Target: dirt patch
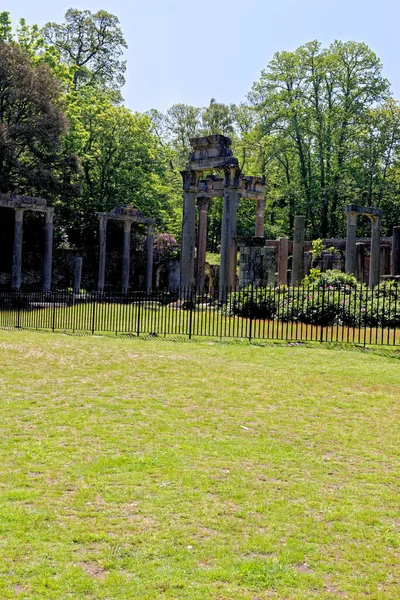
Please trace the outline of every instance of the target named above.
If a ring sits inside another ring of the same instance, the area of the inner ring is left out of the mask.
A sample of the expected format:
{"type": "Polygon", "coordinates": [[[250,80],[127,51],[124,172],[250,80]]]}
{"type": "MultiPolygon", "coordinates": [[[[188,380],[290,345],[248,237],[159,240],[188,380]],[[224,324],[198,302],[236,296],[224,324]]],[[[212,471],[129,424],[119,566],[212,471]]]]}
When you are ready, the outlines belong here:
{"type": "Polygon", "coordinates": [[[80,565],[87,575],[96,579],[104,579],[106,574],[106,570],[102,567],[96,563],[86,561],[82,561],[80,565]]]}

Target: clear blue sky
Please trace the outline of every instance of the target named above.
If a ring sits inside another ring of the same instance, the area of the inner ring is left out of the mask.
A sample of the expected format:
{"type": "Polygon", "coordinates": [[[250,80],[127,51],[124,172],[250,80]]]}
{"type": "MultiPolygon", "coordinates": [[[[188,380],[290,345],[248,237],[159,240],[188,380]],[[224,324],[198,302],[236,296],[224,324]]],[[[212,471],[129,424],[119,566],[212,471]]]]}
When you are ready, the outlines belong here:
{"type": "Polygon", "coordinates": [[[293,50],[307,41],[317,39],[327,46],[335,39],[361,41],[367,43],[383,61],[385,75],[391,83],[394,95],[400,99],[400,0],[164,0],[14,0],[8,7],[4,5],[1,10],[9,10],[14,26],[19,18],[25,17],[28,23],[42,25],[49,21],[62,22],[67,8],[87,9],[93,12],[103,9],[118,16],[129,48],[126,54],[127,65],[126,84],[123,90],[126,105],[133,110],[142,111],[155,108],[163,111],[176,102],[204,106],[213,96],[218,102],[241,102],[277,50],[293,50]]]}

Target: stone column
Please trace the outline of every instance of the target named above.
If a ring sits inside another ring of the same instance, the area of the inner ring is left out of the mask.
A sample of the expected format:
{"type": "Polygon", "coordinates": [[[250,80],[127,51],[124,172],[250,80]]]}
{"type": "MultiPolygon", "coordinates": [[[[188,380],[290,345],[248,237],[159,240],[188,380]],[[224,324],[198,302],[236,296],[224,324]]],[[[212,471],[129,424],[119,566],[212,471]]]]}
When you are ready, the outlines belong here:
{"type": "Polygon", "coordinates": [[[22,260],[22,251],[23,229],[23,219],[24,209],[17,208],[14,209],[15,215],[14,238],[13,254],[12,271],[12,289],[19,290],[21,286],[22,260]]]}
{"type": "Polygon", "coordinates": [[[147,294],[150,294],[152,290],[153,276],[153,260],[154,238],[154,224],[149,224],[147,229],[146,246],[146,290],[147,294]]]}
{"type": "Polygon", "coordinates": [[[391,275],[393,276],[400,275],[400,226],[393,226],[392,249],[392,260],[391,275]]]}
{"type": "Polygon", "coordinates": [[[256,217],[255,237],[264,237],[265,215],[265,208],[266,202],[265,198],[257,199],[256,217]]]}
{"type": "Polygon", "coordinates": [[[372,288],[379,284],[380,276],[380,235],[381,221],[380,217],[372,216],[371,219],[372,226],[371,229],[371,248],[370,263],[369,282],[369,286],[372,288]]]}
{"type": "Polygon", "coordinates": [[[130,269],[130,252],[131,232],[132,220],[124,220],[123,246],[122,267],[122,293],[127,294],[129,289],[130,269]]]}
{"type": "Polygon", "coordinates": [[[312,252],[310,251],[305,251],[304,254],[304,276],[309,275],[311,269],[312,263],[312,252]]]}
{"type": "Polygon", "coordinates": [[[278,253],[278,283],[281,285],[287,285],[288,281],[288,238],[280,238],[279,242],[278,253]]]}
{"type": "Polygon", "coordinates": [[[356,236],[357,212],[346,212],[347,222],[346,249],[345,272],[355,275],[356,273],[356,236]]]}
{"type": "Polygon", "coordinates": [[[356,278],[360,283],[364,283],[365,279],[365,250],[366,244],[359,241],[356,245],[356,278]]]}
{"type": "Polygon", "coordinates": [[[323,256],[323,272],[325,272],[329,270],[332,270],[333,266],[333,261],[334,257],[333,254],[329,253],[324,253],[323,256]]]}
{"type": "Polygon", "coordinates": [[[390,275],[390,252],[391,248],[390,245],[386,244],[381,244],[380,247],[380,276],[390,275]]]}
{"type": "Polygon", "coordinates": [[[305,216],[296,215],[294,223],[293,254],[292,269],[292,285],[296,285],[304,278],[304,243],[305,221],[305,216]]]}
{"type": "Polygon", "coordinates": [[[197,268],[196,283],[197,289],[200,293],[204,292],[205,282],[205,266],[206,258],[207,236],[207,214],[210,202],[210,199],[206,196],[199,196],[197,199],[197,207],[199,212],[198,223],[198,232],[197,255],[197,268]]]}
{"type": "Polygon", "coordinates": [[[238,185],[239,183],[239,170],[236,166],[225,169],[224,200],[222,218],[221,245],[220,275],[219,288],[221,301],[225,299],[227,292],[236,289],[236,240],[237,210],[239,199],[238,185]]]}
{"type": "Polygon", "coordinates": [[[263,249],[264,251],[264,256],[265,276],[268,286],[275,286],[276,268],[276,248],[273,246],[267,246],[263,249]]]}
{"type": "Polygon", "coordinates": [[[54,209],[50,208],[46,211],[45,232],[44,259],[43,260],[43,282],[42,286],[44,291],[50,291],[51,287],[52,271],[52,261],[53,239],[53,227],[54,209]]]}
{"type": "Polygon", "coordinates": [[[192,171],[182,171],[184,196],[183,207],[182,229],[181,252],[181,287],[185,290],[191,288],[194,284],[194,262],[195,240],[196,201],[198,176],[196,172],[192,171]]]}
{"type": "Polygon", "coordinates": [[[82,263],[83,261],[82,257],[76,257],[74,260],[74,271],[73,290],[74,294],[78,294],[80,290],[81,286],[82,267],[82,263]]]}
{"type": "Polygon", "coordinates": [[[105,282],[105,275],[106,253],[106,243],[107,227],[107,223],[108,219],[106,215],[101,215],[99,218],[99,261],[98,284],[98,291],[103,293],[105,282]]]}

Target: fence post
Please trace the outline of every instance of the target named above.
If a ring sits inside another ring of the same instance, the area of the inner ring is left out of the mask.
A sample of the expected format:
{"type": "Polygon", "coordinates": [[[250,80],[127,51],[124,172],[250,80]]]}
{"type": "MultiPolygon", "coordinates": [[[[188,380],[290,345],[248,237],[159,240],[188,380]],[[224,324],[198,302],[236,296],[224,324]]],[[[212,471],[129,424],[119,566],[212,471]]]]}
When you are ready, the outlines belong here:
{"type": "Polygon", "coordinates": [[[249,337],[248,335],[249,342],[251,342],[252,336],[252,326],[253,320],[254,300],[254,287],[252,282],[251,285],[251,291],[250,310],[250,318],[249,333],[249,337]]]}
{"type": "Polygon", "coordinates": [[[53,306],[52,323],[52,332],[54,332],[55,328],[55,317],[56,299],[56,294],[57,293],[53,292],[53,306]]]}
{"type": "Polygon", "coordinates": [[[195,297],[194,291],[192,287],[190,287],[189,290],[189,295],[190,301],[189,299],[190,308],[189,327],[189,340],[191,340],[192,336],[192,329],[193,309],[193,303],[194,305],[193,297],[195,297]]]}
{"type": "Polygon", "coordinates": [[[93,336],[95,329],[95,314],[96,300],[97,299],[92,297],[92,326],[91,331],[93,336]]]}
{"type": "Polygon", "coordinates": [[[320,329],[320,342],[323,342],[323,321],[324,317],[325,297],[325,284],[323,284],[322,291],[322,308],[321,312],[320,329]]]}
{"type": "Polygon", "coordinates": [[[137,327],[137,337],[139,337],[140,333],[140,327],[141,309],[141,293],[139,290],[138,297],[138,308],[137,327]]]}
{"type": "Polygon", "coordinates": [[[17,317],[17,329],[21,328],[20,327],[20,321],[21,303],[21,292],[19,289],[17,293],[18,294],[17,299],[17,310],[18,308],[17,317]]]}

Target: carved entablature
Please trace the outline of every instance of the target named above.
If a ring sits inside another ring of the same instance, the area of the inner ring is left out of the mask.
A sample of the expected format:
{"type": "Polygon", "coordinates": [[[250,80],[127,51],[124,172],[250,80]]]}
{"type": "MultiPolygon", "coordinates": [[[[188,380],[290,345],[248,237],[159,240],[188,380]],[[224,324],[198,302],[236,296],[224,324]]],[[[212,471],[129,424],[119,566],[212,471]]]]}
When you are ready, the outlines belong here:
{"type": "Polygon", "coordinates": [[[382,211],[376,208],[372,207],[364,207],[353,204],[349,204],[345,209],[345,213],[355,213],[365,215],[371,217],[376,217],[381,218],[382,216],[382,211]]]}
{"type": "Polygon", "coordinates": [[[228,137],[217,134],[213,135],[190,139],[192,150],[189,156],[189,161],[187,165],[187,170],[204,171],[224,168],[230,166],[238,166],[238,160],[234,158],[231,148],[231,141],[228,137]]]}
{"type": "Polygon", "coordinates": [[[262,178],[260,177],[246,176],[242,176],[240,182],[240,189],[242,197],[252,198],[256,199],[260,199],[264,197],[265,193],[265,184],[262,178]]]}
{"type": "MultiPolygon", "coordinates": [[[[263,200],[265,196],[265,185],[262,178],[258,177],[242,176],[238,178],[238,172],[233,173],[234,182],[239,189],[240,197],[257,200],[263,200]]],[[[223,197],[225,184],[230,185],[231,173],[228,169],[227,180],[224,179],[215,175],[210,175],[199,181],[198,188],[199,195],[205,195],[210,198],[217,197],[223,197]]]]}
{"type": "Polygon", "coordinates": [[[140,210],[135,208],[131,205],[120,204],[107,213],[103,212],[99,212],[95,213],[97,217],[115,220],[124,221],[128,221],[134,223],[153,225],[155,224],[155,219],[146,218],[140,210]]]}
{"type": "Polygon", "coordinates": [[[25,196],[14,195],[0,194],[0,207],[14,209],[21,208],[26,210],[30,210],[40,212],[50,212],[54,211],[54,207],[48,207],[46,200],[42,198],[25,196]]]}

